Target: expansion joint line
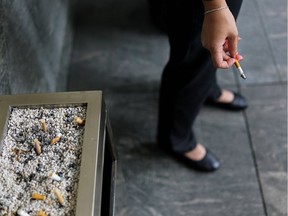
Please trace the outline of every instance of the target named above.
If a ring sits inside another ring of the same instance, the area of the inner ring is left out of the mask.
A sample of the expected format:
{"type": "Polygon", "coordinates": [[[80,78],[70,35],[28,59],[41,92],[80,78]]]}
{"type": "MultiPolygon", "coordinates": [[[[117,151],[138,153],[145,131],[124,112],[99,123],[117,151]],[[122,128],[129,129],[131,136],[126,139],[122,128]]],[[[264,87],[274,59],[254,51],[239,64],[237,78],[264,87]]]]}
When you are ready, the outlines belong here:
{"type": "MultiPolygon", "coordinates": [[[[247,132],[252,157],[256,175],[257,181],[259,188],[261,199],[265,216],[268,216],[267,207],[265,200],[263,188],[262,181],[261,182],[259,167],[257,161],[256,153],[255,148],[253,144],[252,137],[250,130],[248,118],[246,111],[243,111],[243,115],[245,123],[245,127],[247,132]]],[[[241,93],[241,89],[239,81],[236,76],[236,83],[237,89],[239,93],[241,93]]]]}

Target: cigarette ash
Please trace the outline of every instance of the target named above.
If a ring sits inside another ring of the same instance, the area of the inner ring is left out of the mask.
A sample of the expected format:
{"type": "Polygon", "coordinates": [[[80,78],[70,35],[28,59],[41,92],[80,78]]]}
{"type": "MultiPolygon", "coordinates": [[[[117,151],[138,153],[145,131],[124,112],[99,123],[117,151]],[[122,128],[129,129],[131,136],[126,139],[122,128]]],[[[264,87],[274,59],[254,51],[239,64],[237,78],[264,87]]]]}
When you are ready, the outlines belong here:
{"type": "Polygon", "coordinates": [[[7,215],[7,216],[19,214],[26,215],[75,215],[78,181],[80,169],[84,128],[83,122],[85,122],[86,116],[86,106],[77,106],[65,108],[53,108],[49,109],[41,107],[37,109],[23,108],[13,108],[8,123],[7,133],[3,141],[0,153],[0,215],[7,215]],[[83,120],[82,124],[75,122],[74,118],[79,118],[83,120]]]}

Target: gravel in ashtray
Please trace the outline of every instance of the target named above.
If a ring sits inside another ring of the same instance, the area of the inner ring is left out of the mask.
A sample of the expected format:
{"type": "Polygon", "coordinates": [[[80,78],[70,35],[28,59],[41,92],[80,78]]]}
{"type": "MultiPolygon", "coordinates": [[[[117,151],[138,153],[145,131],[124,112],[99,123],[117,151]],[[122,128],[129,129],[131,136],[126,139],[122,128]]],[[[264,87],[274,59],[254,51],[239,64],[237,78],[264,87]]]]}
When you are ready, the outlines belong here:
{"type": "Polygon", "coordinates": [[[7,132],[4,138],[0,151],[0,215],[6,216],[21,214],[21,210],[30,215],[49,215],[54,216],[67,215],[71,216],[75,214],[78,182],[80,170],[81,157],[86,115],[86,106],[71,106],[73,107],[51,108],[13,108],[8,121],[7,132]],[[44,200],[36,200],[31,197],[35,193],[45,196],[44,200]],[[57,188],[63,197],[64,203],[61,204],[61,199],[54,193],[57,188]],[[36,148],[35,138],[39,141],[41,154],[36,148]],[[85,121],[81,124],[74,121],[78,118],[85,121]],[[50,142],[58,136],[54,145],[50,142]],[[53,172],[53,179],[51,178],[53,172]]]}

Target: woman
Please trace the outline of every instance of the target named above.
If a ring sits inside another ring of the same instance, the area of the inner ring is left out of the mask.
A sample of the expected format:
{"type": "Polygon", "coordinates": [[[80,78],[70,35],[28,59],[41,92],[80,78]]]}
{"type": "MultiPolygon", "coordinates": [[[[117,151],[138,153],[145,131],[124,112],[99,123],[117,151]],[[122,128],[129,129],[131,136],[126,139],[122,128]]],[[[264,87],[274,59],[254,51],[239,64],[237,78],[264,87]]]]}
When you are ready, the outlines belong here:
{"type": "Polygon", "coordinates": [[[191,129],[202,105],[206,100],[210,103],[227,109],[242,110],[247,107],[245,99],[239,94],[227,90],[221,89],[217,83],[216,76],[216,68],[228,68],[232,67],[236,59],[241,60],[242,56],[238,54],[237,47],[239,39],[235,19],[239,12],[243,0],[166,0],[167,13],[166,22],[166,27],[169,38],[170,50],[170,55],[169,60],[164,69],[161,82],[159,105],[158,134],[158,142],[160,146],[171,153],[176,157],[186,164],[201,171],[216,171],[220,166],[220,162],[210,151],[197,141],[191,129]]]}

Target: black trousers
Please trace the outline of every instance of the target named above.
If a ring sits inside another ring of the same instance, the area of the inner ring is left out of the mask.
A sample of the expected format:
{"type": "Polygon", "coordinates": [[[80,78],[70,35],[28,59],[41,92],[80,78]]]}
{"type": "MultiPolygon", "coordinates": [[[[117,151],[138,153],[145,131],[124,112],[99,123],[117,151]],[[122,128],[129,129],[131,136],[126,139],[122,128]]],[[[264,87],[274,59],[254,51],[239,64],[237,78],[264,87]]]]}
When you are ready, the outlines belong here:
{"type": "MultiPolygon", "coordinates": [[[[204,8],[201,0],[166,0],[167,12],[166,23],[170,47],[170,55],[169,60],[164,69],[161,81],[159,102],[158,133],[158,141],[159,145],[177,152],[182,153],[191,150],[196,147],[197,141],[193,133],[193,124],[205,99],[209,98],[216,99],[221,95],[221,90],[217,83],[216,76],[216,69],[213,67],[209,51],[203,48],[201,42],[201,34],[203,19],[204,8]]],[[[225,0],[236,19],[241,6],[242,0],[225,0]]]]}

